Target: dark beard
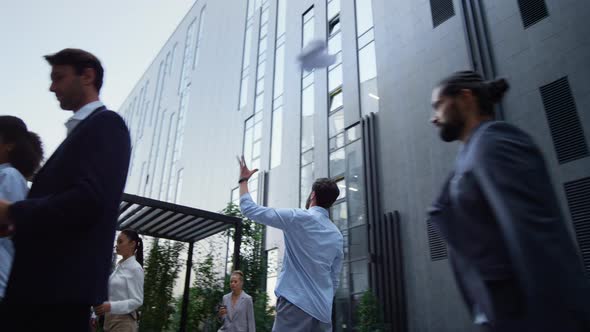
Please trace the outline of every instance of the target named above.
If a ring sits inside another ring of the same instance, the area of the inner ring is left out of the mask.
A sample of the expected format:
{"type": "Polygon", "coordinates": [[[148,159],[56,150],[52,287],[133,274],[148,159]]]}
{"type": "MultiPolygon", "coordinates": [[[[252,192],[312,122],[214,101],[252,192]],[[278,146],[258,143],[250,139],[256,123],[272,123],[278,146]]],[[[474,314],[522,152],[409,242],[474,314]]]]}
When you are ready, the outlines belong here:
{"type": "Polygon", "coordinates": [[[459,123],[455,122],[456,123],[448,123],[440,126],[440,130],[439,134],[441,139],[446,142],[451,142],[459,139],[461,134],[463,130],[463,123],[459,123]]]}
{"type": "Polygon", "coordinates": [[[453,103],[452,107],[449,111],[449,115],[446,122],[440,124],[440,131],[439,133],[442,140],[446,142],[451,142],[460,139],[461,135],[464,130],[465,126],[465,121],[461,115],[457,106],[456,103],[453,103]]]}

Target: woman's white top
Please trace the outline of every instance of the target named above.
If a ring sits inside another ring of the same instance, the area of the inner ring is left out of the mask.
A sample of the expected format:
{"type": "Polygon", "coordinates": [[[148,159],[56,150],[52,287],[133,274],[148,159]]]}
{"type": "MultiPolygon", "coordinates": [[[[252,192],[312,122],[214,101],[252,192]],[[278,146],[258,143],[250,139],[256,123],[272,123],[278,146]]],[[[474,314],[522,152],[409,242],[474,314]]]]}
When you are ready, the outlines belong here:
{"type": "MultiPolygon", "coordinates": [[[[25,199],[29,189],[26,180],[20,172],[8,163],[0,164],[0,199],[12,202],[19,201],[25,199]]],[[[5,291],[13,260],[14,252],[14,246],[12,240],[5,237],[0,239],[0,299],[4,296],[5,291]]]]}
{"type": "Polygon", "coordinates": [[[110,314],[128,314],[133,312],[139,308],[143,303],[144,289],[144,272],[142,267],[136,260],[134,256],[132,256],[117,264],[109,279],[109,300],[111,307],[110,314]]]}

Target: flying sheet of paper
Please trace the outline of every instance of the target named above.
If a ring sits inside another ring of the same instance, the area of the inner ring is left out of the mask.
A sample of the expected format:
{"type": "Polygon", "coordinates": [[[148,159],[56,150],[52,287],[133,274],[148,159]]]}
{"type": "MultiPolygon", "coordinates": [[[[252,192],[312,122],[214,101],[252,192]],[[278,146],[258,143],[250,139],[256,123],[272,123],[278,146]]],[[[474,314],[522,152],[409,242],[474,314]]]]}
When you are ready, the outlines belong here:
{"type": "Polygon", "coordinates": [[[326,43],[322,40],[312,40],[303,48],[301,53],[297,56],[297,60],[301,66],[304,70],[309,71],[319,68],[324,68],[328,67],[336,62],[336,55],[332,55],[328,53],[328,48],[326,43]]]}

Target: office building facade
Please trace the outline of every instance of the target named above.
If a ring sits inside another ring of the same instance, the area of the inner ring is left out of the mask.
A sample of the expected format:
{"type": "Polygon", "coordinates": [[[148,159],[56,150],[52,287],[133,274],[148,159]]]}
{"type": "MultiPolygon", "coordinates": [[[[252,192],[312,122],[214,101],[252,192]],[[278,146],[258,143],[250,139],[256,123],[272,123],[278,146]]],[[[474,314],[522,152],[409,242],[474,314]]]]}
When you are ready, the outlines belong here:
{"type": "MultiPolygon", "coordinates": [[[[475,331],[448,266],[445,243],[427,221],[425,212],[452,167],[458,145],[442,143],[431,123],[430,92],[440,79],[457,70],[475,69],[487,78],[506,77],[512,87],[498,111],[498,117],[529,132],[544,152],[572,239],[577,241],[586,270],[590,272],[590,70],[589,2],[581,0],[244,0],[197,0],[125,101],[120,110],[131,129],[134,148],[127,191],[157,199],[217,211],[238,200],[236,155],[244,155],[249,166],[261,169],[249,184],[258,203],[274,207],[303,207],[315,177],[337,178],[342,193],[329,213],[345,237],[345,261],[335,302],[334,331],[354,331],[358,325],[359,298],[369,289],[376,294],[389,331],[475,331]],[[328,68],[305,72],[295,61],[304,44],[315,39],[325,40],[338,60],[328,68]]],[[[267,289],[272,292],[279,272],[284,248],[280,230],[266,229],[266,248],[269,262],[267,289]]]]}

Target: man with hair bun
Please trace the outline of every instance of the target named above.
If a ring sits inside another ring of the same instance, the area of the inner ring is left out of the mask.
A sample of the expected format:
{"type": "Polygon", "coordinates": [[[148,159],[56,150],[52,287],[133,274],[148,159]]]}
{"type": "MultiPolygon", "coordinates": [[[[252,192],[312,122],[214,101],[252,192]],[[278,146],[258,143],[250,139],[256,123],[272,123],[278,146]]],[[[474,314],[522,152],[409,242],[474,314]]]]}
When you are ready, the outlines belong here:
{"type": "Polygon", "coordinates": [[[445,182],[442,192],[429,210],[430,219],[448,243],[449,259],[460,290],[476,324],[480,324],[484,331],[510,332],[514,331],[557,332],[590,331],[590,285],[585,277],[579,253],[564,221],[550,176],[541,152],[529,135],[509,123],[494,120],[494,104],[499,103],[510,87],[505,79],[486,81],[478,74],[472,71],[458,72],[443,80],[433,91],[432,100],[434,115],[431,121],[439,130],[441,139],[446,142],[461,141],[461,146],[452,172],[445,182]]]}

